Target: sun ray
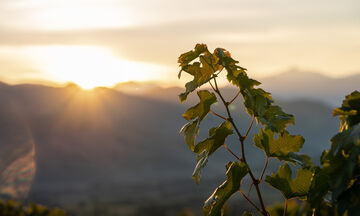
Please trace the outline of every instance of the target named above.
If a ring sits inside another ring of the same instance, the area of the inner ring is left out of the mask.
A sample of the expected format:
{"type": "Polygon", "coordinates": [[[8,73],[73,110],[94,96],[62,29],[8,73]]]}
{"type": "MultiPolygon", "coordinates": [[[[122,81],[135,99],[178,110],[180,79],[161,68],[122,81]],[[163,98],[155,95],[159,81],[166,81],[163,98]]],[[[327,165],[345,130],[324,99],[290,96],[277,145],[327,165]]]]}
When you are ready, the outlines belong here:
{"type": "Polygon", "coordinates": [[[84,89],[90,89],[101,86],[112,86],[119,82],[136,81],[148,81],[148,80],[160,78],[164,69],[158,65],[147,63],[124,60],[116,56],[106,49],[101,47],[85,46],[51,46],[49,47],[33,48],[32,54],[33,53],[37,54],[40,62],[39,66],[42,70],[51,75],[60,82],[74,82],[84,89]]]}

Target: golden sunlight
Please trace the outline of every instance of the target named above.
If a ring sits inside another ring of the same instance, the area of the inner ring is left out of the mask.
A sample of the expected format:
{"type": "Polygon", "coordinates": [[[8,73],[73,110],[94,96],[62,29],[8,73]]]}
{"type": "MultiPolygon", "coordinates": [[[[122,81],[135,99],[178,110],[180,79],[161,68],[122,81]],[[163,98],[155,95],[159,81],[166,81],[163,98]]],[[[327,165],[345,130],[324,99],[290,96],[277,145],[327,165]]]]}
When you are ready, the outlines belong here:
{"type": "Polygon", "coordinates": [[[40,69],[53,77],[56,82],[73,82],[85,89],[91,89],[100,86],[112,86],[119,82],[136,81],[146,81],[160,78],[160,75],[163,70],[161,67],[153,64],[124,60],[119,58],[106,49],[101,47],[81,46],[52,46],[48,47],[40,47],[32,48],[33,52],[38,60],[40,69]]]}

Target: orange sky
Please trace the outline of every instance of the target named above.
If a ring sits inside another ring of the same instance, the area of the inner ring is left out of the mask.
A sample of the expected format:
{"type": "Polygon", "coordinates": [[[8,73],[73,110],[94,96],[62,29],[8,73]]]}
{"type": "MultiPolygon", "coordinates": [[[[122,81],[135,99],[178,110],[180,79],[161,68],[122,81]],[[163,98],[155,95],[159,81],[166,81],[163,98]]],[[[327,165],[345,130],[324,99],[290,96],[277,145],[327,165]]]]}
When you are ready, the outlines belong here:
{"type": "Polygon", "coordinates": [[[295,67],[301,70],[319,72],[331,76],[343,76],[360,72],[360,2],[356,0],[331,0],[305,1],[291,0],[284,1],[274,0],[217,0],[180,1],[154,0],[0,0],[0,79],[9,82],[32,82],[42,80],[57,82],[75,82],[86,88],[102,85],[110,86],[118,82],[134,80],[139,81],[156,80],[176,84],[177,66],[176,61],[179,54],[192,49],[197,42],[207,43],[211,49],[218,47],[227,48],[235,58],[255,76],[269,76],[295,67]]]}

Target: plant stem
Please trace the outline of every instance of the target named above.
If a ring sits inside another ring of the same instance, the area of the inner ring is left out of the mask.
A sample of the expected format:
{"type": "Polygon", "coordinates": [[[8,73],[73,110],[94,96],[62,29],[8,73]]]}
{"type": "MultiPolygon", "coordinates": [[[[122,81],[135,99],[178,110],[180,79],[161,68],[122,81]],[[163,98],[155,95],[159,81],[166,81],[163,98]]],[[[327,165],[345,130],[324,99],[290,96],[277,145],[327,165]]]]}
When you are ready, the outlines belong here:
{"type": "Polygon", "coordinates": [[[266,160],[263,170],[259,179],[259,181],[262,181],[262,179],[266,170],[266,169],[268,165],[269,159],[270,158],[266,157],[266,160]]]}
{"type": "Polygon", "coordinates": [[[285,199],[284,211],[283,216],[286,216],[287,214],[287,213],[288,199],[285,199]]]}
{"type": "Polygon", "coordinates": [[[216,116],[225,120],[226,120],[228,119],[218,114],[212,110],[210,110],[211,113],[216,116]]]}
{"type": "Polygon", "coordinates": [[[252,120],[250,125],[244,137],[244,140],[247,138],[250,131],[253,125],[255,118],[256,117],[252,116],[252,120]]]}
{"type": "Polygon", "coordinates": [[[247,196],[249,196],[251,191],[254,184],[252,183],[249,188],[249,190],[247,196]]]}
{"type": "Polygon", "coordinates": [[[260,211],[258,212],[262,214],[262,210],[257,207],[243,192],[241,189],[239,191],[246,200],[258,211],[260,211]]]}
{"type": "Polygon", "coordinates": [[[231,151],[229,147],[225,144],[224,143],[225,148],[236,158],[241,162],[242,162],[242,159],[237,156],[236,154],[231,151]]]}
{"type": "MultiPolygon", "coordinates": [[[[216,77],[214,77],[215,88],[211,83],[210,83],[215,92],[218,94],[226,109],[226,110],[228,117],[228,121],[230,122],[238,136],[241,145],[242,157],[242,161],[248,166],[249,170],[249,174],[256,189],[258,197],[261,207],[262,211],[260,212],[265,216],[269,215],[268,214],[265,207],[261,193],[258,185],[260,183],[258,179],[256,179],[251,170],[246,160],[245,153],[244,142],[246,138],[245,136],[242,136],[235,123],[231,115],[229,108],[229,103],[225,101],[225,100],[220,91],[217,84],[216,77]]],[[[253,121],[252,122],[248,130],[248,131],[252,128],[253,121]]]]}
{"type": "Polygon", "coordinates": [[[241,92],[241,90],[239,90],[235,96],[229,103],[229,105],[232,104],[239,95],[241,92]]]}

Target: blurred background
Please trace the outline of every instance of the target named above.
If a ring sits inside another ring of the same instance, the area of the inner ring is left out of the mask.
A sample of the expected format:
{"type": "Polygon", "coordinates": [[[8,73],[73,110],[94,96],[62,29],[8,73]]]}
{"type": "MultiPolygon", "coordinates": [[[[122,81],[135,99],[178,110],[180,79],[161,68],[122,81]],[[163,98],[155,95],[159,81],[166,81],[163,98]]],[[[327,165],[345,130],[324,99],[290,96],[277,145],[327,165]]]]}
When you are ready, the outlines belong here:
{"type": "MultiPolygon", "coordinates": [[[[73,215],[166,215],[199,215],[203,203],[224,180],[225,163],[234,158],[222,149],[210,158],[199,187],[190,178],[197,160],[177,132],[186,121],[180,116],[187,108],[197,103],[197,98],[193,95],[182,105],[177,98],[188,78],[177,80],[178,67],[177,60],[179,55],[192,49],[196,43],[206,43],[211,51],[218,47],[229,49],[233,58],[240,61],[240,65],[248,69],[248,75],[264,84],[259,86],[272,93],[276,103],[295,116],[296,125],[289,128],[292,133],[304,135],[306,141],[302,151],[312,156],[316,164],[323,150],[329,147],[329,140],[339,127],[339,121],[331,115],[332,109],[340,105],[344,96],[360,87],[360,2],[355,0],[284,1],[266,0],[201,0],[197,1],[133,0],[0,0],[0,195],[5,199],[11,198],[24,202],[33,201],[44,205],[63,208],[73,215]]],[[[260,173],[264,162],[262,152],[253,147],[249,138],[246,148],[255,173],[260,173]]],[[[246,130],[250,122],[240,99],[231,107],[242,130],[246,130]]],[[[251,208],[239,197],[234,195],[229,204],[230,215],[239,215],[242,209],[251,208]]],[[[209,128],[221,122],[210,114],[203,123],[198,141],[205,138],[209,128]]],[[[269,188],[262,188],[266,191],[265,200],[269,204],[281,199],[281,195],[269,188]]],[[[232,98],[237,91],[223,81],[221,85],[226,98],[232,98]]],[[[235,136],[231,136],[226,143],[236,152],[241,151],[235,136]]],[[[219,103],[214,109],[219,113],[225,113],[219,103]]],[[[273,165],[266,174],[272,173],[273,165]]],[[[258,130],[258,125],[251,134],[258,130]]]]}

